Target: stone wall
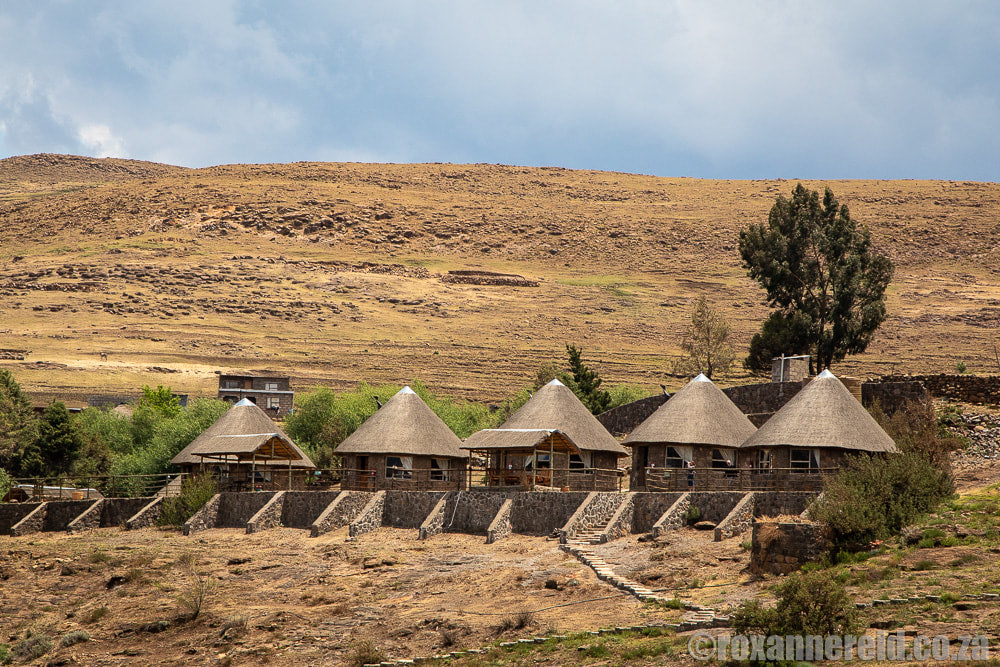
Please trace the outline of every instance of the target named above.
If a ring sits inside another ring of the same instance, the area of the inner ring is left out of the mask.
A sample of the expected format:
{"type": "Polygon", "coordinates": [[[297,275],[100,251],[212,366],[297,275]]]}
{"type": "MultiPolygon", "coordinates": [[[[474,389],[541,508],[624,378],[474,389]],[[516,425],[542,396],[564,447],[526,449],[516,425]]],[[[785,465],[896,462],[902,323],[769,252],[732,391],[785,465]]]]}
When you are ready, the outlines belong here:
{"type": "MultiPolygon", "coordinates": [[[[299,528],[309,528],[325,509],[336,499],[340,492],[336,491],[288,491],[284,493],[280,521],[283,526],[299,528]]],[[[349,519],[338,524],[345,525],[349,523],[349,519]]]]}
{"type": "Polygon", "coordinates": [[[722,390],[740,409],[758,427],[766,421],[771,415],[782,407],[807,384],[808,380],[794,382],[766,383],[729,387],[722,390]]]}
{"type": "Polygon", "coordinates": [[[946,398],[963,402],[977,404],[1000,404],[1000,376],[993,375],[989,376],[938,374],[936,375],[923,375],[885,376],[881,379],[883,383],[919,383],[925,387],[930,396],[937,398],[946,398]]]}
{"type": "Polygon", "coordinates": [[[633,493],[633,516],[632,533],[648,533],[664,514],[683,494],[678,492],[650,493],[642,492],[633,493]]]}
{"type": "Polygon", "coordinates": [[[743,499],[745,492],[691,492],[689,496],[690,504],[700,510],[700,521],[710,521],[717,524],[727,517],[736,505],[743,499]]]}
{"type": "Polygon", "coordinates": [[[669,397],[664,394],[660,394],[635,401],[612,409],[597,415],[598,421],[613,435],[617,437],[625,436],[655,412],[669,397]]]}
{"type": "Polygon", "coordinates": [[[531,535],[548,535],[563,527],[581,504],[588,497],[588,492],[570,492],[562,493],[540,492],[523,492],[512,495],[513,505],[511,511],[512,532],[531,535]]]}
{"type": "Polygon", "coordinates": [[[443,530],[445,519],[445,511],[447,504],[446,498],[441,498],[436,504],[420,526],[418,532],[418,539],[426,539],[433,535],[440,534],[443,530]]]}
{"type": "Polygon", "coordinates": [[[818,496],[818,492],[806,491],[802,492],[790,491],[781,492],[767,491],[758,491],[755,498],[755,518],[774,517],[784,515],[800,515],[818,496]]]}
{"type": "Polygon", "coordinates": [[[806,563],[819,560],[832,549],[831,530],[826,524],[811,522],[766,522],[754,521],[752,528],[750,569],[756,573],[786,574],[797,570],[806,563]]]}
{"type": "Polygon", "coordinates": [[[682,493],[675,501],[663,514],[657,522],[652,527],[650,531],[651,535],[655,538],[670,530],[675,530],[681,528],[686,522],[688,509],[690,508],[691,493],[682,493]]]}
{"type": "Polygon", "coordinates": [[[274,494],[271,499],[246,522],[246,533],[250,534],[275,527],[281,524],[281,519],[286,491],[282,491],[274,494]]]}
{"type": "Polygon", "coordinates": [[[600,542],[605,543],[623,537],[631,532],[634,519],[634,509],[635,493],[627,493],[624,500],[620,504],[608,521],[605,529],[600,536],[600,542]]]}
{"type": "Polygon", "coordinates": [[[503,502],[499,510],[485,532],[487,536],[486,543],[491,544],[501,539],[508,537],[512,534],[511,515],[511,510],[513,506],[513,499],[507,497],[503,502]]]}
{"type": "Polygon", "coordinates": [[[870,408],[877,403],[885,413],[892,414],[909,402],[926,403],[930,401],[930,394],[923,382],[913,380],[904,381],[868,382],[861,384],[862,400],[863,405],[870,408]]]}
{"type": "Polygon", "coordinates": [[[222,527],[245,528],[248,521],[273,498],[276,492],[259,492],[253,493],[225,492],[220,494],[221,497],[215,524],[207,527],[222,527]]]}
{"type": "Polygon", "coordinates": [[[12,528],[43,503],[0,503],[0,534],[9,534],[12,528]]]}
{"type": "Polygon", "coordinates": [[[756,493],[752,492],[746,494],[727,516],[714,528],[714,541],[720,541],[743,533],[750,529],[754,518],[756,493]]]}
{"type": "Polygon", "coordinates": [[[94,500],[88,508],[71,520],[65,529],[69,532],[73,532],[98,528],[101,524],[103,500],[94,500]]]}
{"type": "Polygon", "coordinates": [[[374,531],[381,527],[384,520],[386,497],[387,493],[384,489],[374,493],[368,502],[353,521],[349,525],[349,536],[353,538],[365,533],[374,531]]]}
{"type": "Polygon", "coordinates": [[[155,499],[152,497],[141,497],[137,498],[106,498],[101,506],[101,512],[100,527],[117,527],[124,526],[126,522],[144,507],[155,499]]]}
{"type": "Polygon", "coordinates": [[[375,496],[375,492],[349,491],[342,491],[324,508],[310,526],[310,535],[314,537],[350,524],[360,515],[368,504],[375,496]]]}
{"type": "Polygon", "coordinates": [[[130,530],[153,526],[158,522],[163,510],[164,497],[156,497],[145,505],[125,521],[125,527],[130,530]]]}
{"type": "Polygon", "coordinates": [[[573,537],[579,530],[605,525],[612,517],[625,498],[624,494],[609,492],[591,492],[587,497],[578,507],[559,531],[561,543],[565,543],[567,539],[573,537]]]}
{"type": "Polygon", "coordinates": [[[447,531],[475,534],[485,534],[506,500],[510,498],[511,494],[487,492],[464,491],[447,493],[447,505],[445,511],[445,521],[443,529],[447,531]]]}
{"type": "Polygon", "coordinates": [[[217,493],[183,525],[183,534],[187,536],[199,530],[215,527],[217,521],[222,494],[217,493]]]}
{"type": "Polygon", "coordinates": [[[47,503],[46,515],[42,530],[49,531],[58,531],[65,530],[71,522],[86,510],[90,508],[96,501],[92,499],[88,500],[51,501],[47,503]]]}
{"type": "Polygon", "coordinates": [[[423,523],[437,503],[444,497],[445,492],[413,491],[404,491],[388,490],[385,496],[384,516],[382,525],[400,528],[419,528],[423,523]]]}

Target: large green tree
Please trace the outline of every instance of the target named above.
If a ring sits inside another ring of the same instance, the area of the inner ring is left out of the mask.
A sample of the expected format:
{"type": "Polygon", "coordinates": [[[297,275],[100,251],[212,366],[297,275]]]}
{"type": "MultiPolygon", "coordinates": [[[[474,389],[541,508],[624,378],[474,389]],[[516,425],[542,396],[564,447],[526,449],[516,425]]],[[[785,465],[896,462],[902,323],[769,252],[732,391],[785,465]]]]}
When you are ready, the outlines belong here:
{"type": "Polygon", "coordinates": [[[44,473],[49,475],[68,474],[71,470],[82,449],[82,440],[78,432],[72,425],[69,413],[64,403],[56,401],[46,408],[40,423],[39,435],[37,447],[44,469],[44,473]]]}
{"type": "Polygon", "coordinates": [[[38,424],[32,409],[31,402],[11,373],[4,369],[0,369],[0,467],[17,476],[22,474],[21,467],[25,453],[36,443],[38,424]]]}
{"type": "Polygon", "coordinates": [[[827,188],[821,202],[818,192],[807,189],[800,184],[793,190],[791,200],[779,195],[770,212],[767,224],[755,224],[740,232],[740,254],[750,275],[764,287],[770,304],[784,315],[804,324],[810,350],[820,371],[846,356],[864,351],[886,316],[884,293],[893,275],[893,264],[888,258],[874,251],[869,231],[851,218],[847,207],[839,204],[831,190],[827,188]]]}
{"type": "Polygon", "coordinates": [[[605,411],[611,407],[611,396],[607,391],[600,389],[603,380],[596,371],[590,369],[582,361],[582,348],[578,349],[574,345],[568,344],[566,346],[573,382],[571,387],[586,406],[594,415],[605,411]]]}

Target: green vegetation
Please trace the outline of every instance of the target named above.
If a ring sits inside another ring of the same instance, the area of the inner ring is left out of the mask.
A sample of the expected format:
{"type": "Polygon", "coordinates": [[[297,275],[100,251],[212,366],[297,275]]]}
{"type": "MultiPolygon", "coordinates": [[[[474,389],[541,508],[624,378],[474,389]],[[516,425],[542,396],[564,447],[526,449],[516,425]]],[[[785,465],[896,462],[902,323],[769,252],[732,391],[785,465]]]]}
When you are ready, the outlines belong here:
{"type": "Polygon", "coordinates": [[[183,480],[179,496],[164,499],[162,511],[158,521],[158,525],[165,526],[181,526],[209,501],[216,494],[216,487],[214,479],[206,474],[198,477],[188,477],[183,480]]]}
{"type": "Polygon", "coordinates": [[[811,512],[814,519],[828,522],[833,527],[838,548],[854,551],[868,549],[871,543],[894,535],[921,515],[930,511],[953,493],[954,485],[950,468],[950,453],[960,442],[941,431],[929,408],[911,404],[890,417],[877,413],[883,427],[896,443],[902,454],[889,456],[862,454],[855,457],[835,476],[828,479],[824,485],[824,493],[811,512]]]}
{"type": "Polygon", "coordinates": [[[582,348],[578,349],[573,345],[567,343],[566,348],[569,360],[569,366],[573,381],[570,387],[577,395],[587,408],[595,415],[605,411],[611,407],[611,398],[609,392],[599,389],[603,381],[596,371],[591,370],[582,361],[582,348]]]}
{"type": "Polygon", "coordinates": [[[37,440],[38,425],[28,396],[23,392],[11,373],[5,369],[0,369],[0,467],[15,477],[22,476],[25,449],[37,440]]]}
{"type": "Polygon", "coordinates": [[[72,631],[65,634],[61,637],[59,643],[61,647],[67,647],[90,640],[90,634],[83,630],[75,630],[77,631],[72,631]]]}
{"type": "Polygon", "coordinates": [[[847,593],[843,582],[833,571],[814,569],[793,574],[772,589],[778,599],[775,608],[764,608],[757,599],[745,602],[738,607],[732,616],[733,626],[739,634],[783,635],[826,635],[852,633],[857,629],[857,618],[853,600],[847,593]]]}
{"type": "Polygon", "coordinates": [[[735,358],[734,352],[728,341],[730,326],[723,316],[709,305],[707,300],[703,295],[698,298],[691,314],[691,325],[684,335],[681,345],[684,356],[674,364],[674,373],[692,376],[703,373],[709,378],[727,373],[731,368],[735,358]]]}
{"type": "MultiPolygon", "coordinates": [[[[748,274],[765,289],[771,305],[802,340],[807,348],[777,351],[784,354],[810,351],[820,371],[849,354],[863,352],[886,316],[884,294],[893,274],[893,264],[888,258],[874,252],[869,231],[851,218],[847,207],[839,204],[831,190],[827,188],[821,203],[818,193],[798,184],[789,200],[780,195],[770,211],[767,224],[755,224],[740,232],[739,250],[748,274]]],[[[784,328],[772,321],[771,330],[784,328]]]]}

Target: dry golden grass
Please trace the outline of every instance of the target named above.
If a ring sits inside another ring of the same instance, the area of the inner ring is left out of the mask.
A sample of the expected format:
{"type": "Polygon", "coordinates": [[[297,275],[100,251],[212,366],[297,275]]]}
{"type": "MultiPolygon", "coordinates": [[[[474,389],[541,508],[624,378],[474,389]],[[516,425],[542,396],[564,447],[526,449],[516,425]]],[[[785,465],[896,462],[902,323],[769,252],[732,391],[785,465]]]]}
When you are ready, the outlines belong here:
{"type": "MultiPolygon", "coordinates": [[[[118,160],[33,156],[0,161],[0,347],[31,350],[25,361],[2,361],[31,392],[81,397],[97,391],[133,392],[143,384],[168,384],[178,391],[211,395],[216,387],[215,369],[270,369],[291,374],[295,388],[420,379],[438,392],[496,401],[528,383],[541,362],[564,356],[564,342],[579,344],[608,381],[679,387],[682,379],[665,377],[695,298],[703,293],[732,320],[736,347],[742,352],[768,312],[762,293],[739,266],[737,231],[765,218],[776,195],[789,193],[795,181],[712,181],[558,169],[473,165],[375,165],[349,164],[235,165],[193,170],[118,160]],[[539,281],[539,287],[504,287],[443,283],[440,275],[461,268],[519,274],[539,281]],[[111,269],[108,277],[80,278],[100,269],[111,269]],[[88,291],[59,291],[81,283],[92,283],[88,291]]],[[[995,371],[994,330],[1000,323],[999,184],[908,181],[804,182],[811,189],[829,185],[898,265],[889,295],[889,319],[868,352],[835,367],[839,374],[862,376],[898,371],[951,371],[960,360],[973,372],[995,371]]]]}

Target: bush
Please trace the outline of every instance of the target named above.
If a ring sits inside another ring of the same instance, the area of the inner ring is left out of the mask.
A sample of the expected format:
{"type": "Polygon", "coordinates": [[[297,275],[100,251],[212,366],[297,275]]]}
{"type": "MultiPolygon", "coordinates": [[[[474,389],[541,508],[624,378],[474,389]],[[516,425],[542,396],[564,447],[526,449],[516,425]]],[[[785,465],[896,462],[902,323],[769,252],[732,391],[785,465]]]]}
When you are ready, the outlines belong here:
{"type": "Polygon", "coordinates": [[[0,468],[0,500],[4,497],[13,485],[13,480],[6,471],[0,468]]]}
{"type": "Polygon", "coordinates": [[[157,524],[181,526],[209,501],[216,493],[216,485],[214,479],[207,475],[197,477],[188,477],[183,480],[180,494],[176,497],[168,498],[163,501],[163,508],[157,524]]]}
{"type": "Polygon", "coordinates": [[[32,635],[18,642],[13,648],[12,652],[15,659],[24,662],[32,660],[36,660],[47,653],[53,648],[53,644],[50,638],[42,634],[37,635],[32,635]]]}
{"type": "Polygon", "coordinates": [[[77,630],[64,634],[61,638],[59,643],[61,647],[67,647],[90,640],[90,636],[89,633],[83,630],[77,630]]]}
{"type": "Polygon", "coordinates": [[[784,635],[827,635],[851,633],[857,629],[857,616],[853,601],[846,592],[844,584],[828,570],[816,570],[792,575],[773,589],[778,599],[774,609],[765,608],[756,600],[748,601],[739,606],[732,616],[733,626],[739,634],[784,635]]]}
{"type": "Polygon", "coordinates": [[[689,525],[693,525],[699,521],[701,517],[701,513],[699,508],[694,505],[689,506],[685,515],[685,519],[689,525]]]}
{"type": "Polygon", "coordinates": [[[0,665],[8,664],[12,661],[13,657],[11,653],[10,647],[6,644],[0,643],[0,665]]]}
{"type": "Polygon", "coordinates": [[[958,446],[959,441],[942,433],[929,407],[912,403],[888,417],[876,409],[875,415],[902,453],[897,455],[878,455],[862,454],[851,458],[838,474],[825,480],[823,495],[810,512],[813,518],[831,524],[839,548],[854,551],[869,549],[872,542],[897,534],[920,515],[930,511],[953,493],[954,487],[950,464],[950,452],[958,446]]]}
{"type": "Polygon", "coordinates": [[[347,664],[353,667],[359,667],[370,664],[379,664],[385,660],[385,656],[384,652],[369,640],[364,640],[355,645],[349,654],[347,664]]]}
{"type": "Polygon", "coordinates": [[[188,585],[175,598],[180,608],[188,613],[188,620],[196,620],[206,606],[208,596],[215,587],[215,579],[192,572],[188,585]]]}

